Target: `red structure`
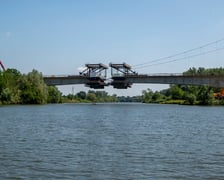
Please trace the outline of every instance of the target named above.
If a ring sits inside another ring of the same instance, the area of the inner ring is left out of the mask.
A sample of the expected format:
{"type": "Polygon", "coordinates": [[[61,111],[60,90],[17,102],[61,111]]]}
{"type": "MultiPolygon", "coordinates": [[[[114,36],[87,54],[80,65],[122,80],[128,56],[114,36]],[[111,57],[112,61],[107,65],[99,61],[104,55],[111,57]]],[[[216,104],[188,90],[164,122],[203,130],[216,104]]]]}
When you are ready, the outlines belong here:
{"type": "Polygon", "coordinates": [[[0,61],[0,65],[3,71],[5,71],[6,70],[1,60],[0,61]]]}

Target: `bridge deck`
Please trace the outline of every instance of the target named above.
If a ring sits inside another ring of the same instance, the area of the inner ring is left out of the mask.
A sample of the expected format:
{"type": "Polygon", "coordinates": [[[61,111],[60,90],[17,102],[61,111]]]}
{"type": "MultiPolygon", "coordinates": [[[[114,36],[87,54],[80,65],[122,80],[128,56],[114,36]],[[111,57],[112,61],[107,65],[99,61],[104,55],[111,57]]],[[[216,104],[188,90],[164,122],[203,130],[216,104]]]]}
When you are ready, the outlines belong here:
{"type": "MultiPolygon", "coordinates": [[[[112,81],[112,83],[116,82],[117,83],[131,83],[129,84],[137,83],[146,84],[144,83],[161,84],[173,84],[194,85],[208,85],[214,87],[224,87],[224,76],[211,76],[213,75],[207,76],[198,76],[200,75],[192,76],[187,76],[178,74],[162,75],[144,75],[138,74],[140,75],[130,75],[124,76],[124,80],[121,81],[117,80],[112,81]]],[[[47,85],[62,85],[81,84],[87,84],[91,81],[88,78],[88,77],[76,75],[71,75],[73,76],[46,76],[45,75],[44,80],[47,85]]]]}
{"type": "Polygon", "coordinates": [[[70,75],[66,76],[44,76],[44,80],[47,85],[63,85],[80,84],[85,84],[89,82],[87,78],[83,76],[75,75],[68,76],[70,75]]]}
{"type": "Polygon", "coordinates": [[[163,84],[173,84],[192,85],[208,85],[214,87],[224,87],[224,76],[197,76],[193,76],[186,75],[188,76],[182,75],[157,75],[153,76],[145,75],[140,75],[136,76],[127,76],[126,79],[129,83],[142,83],[163,84]]]}

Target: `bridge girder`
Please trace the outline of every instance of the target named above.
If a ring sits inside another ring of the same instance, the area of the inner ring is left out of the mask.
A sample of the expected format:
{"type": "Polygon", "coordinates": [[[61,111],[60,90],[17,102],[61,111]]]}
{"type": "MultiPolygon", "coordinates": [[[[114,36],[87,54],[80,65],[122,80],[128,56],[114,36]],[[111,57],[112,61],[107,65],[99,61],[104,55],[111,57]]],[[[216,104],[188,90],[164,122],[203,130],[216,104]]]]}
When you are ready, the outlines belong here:
{"type": "Polygon", "coordinates": [[[193,76],[187,75],[179,75],[161,76],[156,75],[154,76],[143,75],[139,75],[137,76],[130,76],[126,77],[126,80],[131,83],[146,84],[146,83],[157,84],[171,84],[190,85],[207,85],[213,87],[224,87],[224,76],[216,76],[210,75],[212,76],[208,76],[200,75],[202,76],[196,75],[191,75],[193,76]]]}
{"type": "Polygon", "coordinates": [[[106,86],[110,85],[118,89],[126,89],[131,87],[134,83],[143,84],[147,83],[158,84],[171,84],[194,85],[208,85],[214,87],[224,87],[224,76],[204,75],[182,75],[178,74],[162,75],[144,75],[138,74],[131,69],[131,66],[125,63],[121,64],[114,64],[110,63],[111,71],[111,83],[107,82],[106,75],[107,77],[107,71],[108,67],[101,63],[97,64],[86,64],[86,67],[84,71],[80,72],[80,75],[70,76],[50,76],[44,77],[44,80],[47,85],[59,85],[80,84],[84,84],[88,87],[96,89],[102,89],[106,86]]]}
{"type": "Polygon", "coordinates": [[[155,84],[172,84],[193,85],[207,85],[213,87],[224,87],[224,76],[183,76],[179,75],[162,76],[154,75],[156,76],[140,75],[133,75],[129,76],[123,77],[118,78],[110,83],[109,84],[104,81],[97,81],[97,79],[94,80],[96,81],[91,81],[87,78],[83,76],[48,76],[44,77],[44,80],[47,85],[61,85],[82,84],[86,84],[91,88],[102,88],[105,86],[111,85],[115,88],[119,89],[123,88],[125,89],[129,87],[129,85],[136,84],[150,84],[148,83],[155,84]],[[94,84],[93,82],[98,82],[94,84]],[[99,86],[96,85],[98,84],[99,86]]]}

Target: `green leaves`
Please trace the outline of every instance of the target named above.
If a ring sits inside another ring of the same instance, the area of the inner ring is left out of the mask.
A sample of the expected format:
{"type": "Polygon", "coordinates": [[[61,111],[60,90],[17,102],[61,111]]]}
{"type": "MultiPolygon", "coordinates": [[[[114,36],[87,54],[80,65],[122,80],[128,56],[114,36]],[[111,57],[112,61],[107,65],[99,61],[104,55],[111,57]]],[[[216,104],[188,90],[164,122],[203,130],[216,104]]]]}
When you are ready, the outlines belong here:
{"type": "Polygon", "coordinates": [[[18,70],[14,69],[7,69],[7,71],[1,73],[0,76],[0,100],[1,104],[44,104],[48,102],[49,103],[56,103],[61,102],[61,94],[59,90],[55,87],[47,87],[47,86],[44,81],[41,73],[36,70],[33,70],[27,74],[21,74],[18,70]]]}
{"type": "Polygon", "coordinates": [[[21,103],[24,104],[43,104],[47,103],[48,94],[48,90],[46,84],[45,85],[41,72],[40,74],[37,70],[33,70],[33,71],[22,77],[23,78],[21,82],[23,83],[20,86],[22,91],[21,94],[21,103]]]}
{"type": "Polygon", "coordinates": [[[62,95],[60,91],[59,91],[57,87],[53,86],[48,86],[48,97],[47,102],[50,103],[61,103],[62,101],[62,95]]]}

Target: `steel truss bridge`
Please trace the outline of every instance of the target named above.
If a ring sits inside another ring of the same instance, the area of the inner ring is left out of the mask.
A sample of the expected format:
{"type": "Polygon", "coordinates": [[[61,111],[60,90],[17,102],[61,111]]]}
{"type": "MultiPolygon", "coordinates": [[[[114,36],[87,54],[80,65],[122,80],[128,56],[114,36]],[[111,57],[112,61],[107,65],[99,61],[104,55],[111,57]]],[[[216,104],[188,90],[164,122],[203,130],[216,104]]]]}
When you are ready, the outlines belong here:
{"type": "Polygon", "coordinates": [[[56,76],[44,76],[44,80],[47,85],[63,85],[80,84],[84,84],[88,87],[96,89],[102,89],[107,86],[112,86],[118,89],[124,89],[131,88],[132,84],[137,84],[135,83],[142,84],[148,83],[157,84],[170,84],[193,85],[207,85],[213,87],[224,87],[224,76],[218,75],[195,75],[173,74],[159,74],[149,75],[139,74],[132,70],[131,66],[125,63],[121,64],[114,64],[110,63],[111,77],[107,79],[107,74],[108,66],[101,63],[97,64],[86,64],[85,70],[78,75],[56,76]]]}

